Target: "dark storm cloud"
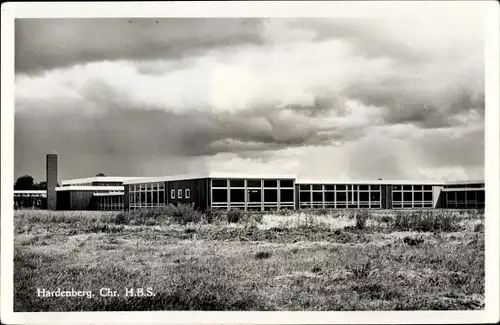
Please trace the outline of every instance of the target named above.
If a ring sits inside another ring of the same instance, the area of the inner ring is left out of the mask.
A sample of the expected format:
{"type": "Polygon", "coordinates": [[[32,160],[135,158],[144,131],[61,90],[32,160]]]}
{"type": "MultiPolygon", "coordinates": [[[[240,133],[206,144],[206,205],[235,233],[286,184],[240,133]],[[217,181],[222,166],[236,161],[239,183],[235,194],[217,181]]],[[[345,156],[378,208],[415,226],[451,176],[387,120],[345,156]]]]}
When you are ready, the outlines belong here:
{"type": "Polygon", "coordinates": [[[229,47],[241,44],[261,42],[259,26],[261,19],[233,19],[229,18],[211,19],[195,18],[191,19],[159,18],[133,18],[107,19],[15,19],[15,65],[16,73],[29,73],[42,71],[48,69],[95,61],[126,59],[133,60],[156,59],[170,59],[196,54],[215,47],[229,47]]]}
{"type": "MultiPolygon", "coordinates": [[[[473,119],[484,119],[484,90],[482,86],[482,49],[457,45],[438,34],[421,35],[407,25],[396,25],[409,33],[385,26],[378,20],[335,20],[183,19],[73,19],[69,20],[16,20],[16,170],[29,170],[37,158],[53,149],[68,159],[69,169],[92,173],[101,166],[111,169],[115,160],[119,174],[138,175],[155,175],[166,164],[176,165],[169,172],[191,171],[188,165],[181,162],[205,157],[224,156],[271,162],[282,149],[338,148],[339,152],[358,160],[359,176],[370,173],[372,166],[399,175],[403,173],[398,166],[397,149],[389,147],[372,133],[374,127],[387,128],[406,124],[415,132],[425,133],[466,126],[473,119]],[[390,152],[377,158],[377,162],[363,161],[370,150],[390,152]],[[156,162],[145,167],[145,160],[156,162]],[[371,137],[373,143],[362,142],[371,137]]],[[[427,138],[420,138],[413,146],[423,145],[437,167],[450,165],[450,159],[458,159],[468,166],[480,164],[481,157],[467,162],[467,153],[478,155],[477,149],[462,149],[455,143],[445,158],[435,158],[442,153],[427,138]]],[[[320,156],[327,163],[338,158],[320,156]]],[[[409,135],[392,136],[405,141],[409,135]]],[[[481,140],[478,135],[468,145],[481,140]]]]}

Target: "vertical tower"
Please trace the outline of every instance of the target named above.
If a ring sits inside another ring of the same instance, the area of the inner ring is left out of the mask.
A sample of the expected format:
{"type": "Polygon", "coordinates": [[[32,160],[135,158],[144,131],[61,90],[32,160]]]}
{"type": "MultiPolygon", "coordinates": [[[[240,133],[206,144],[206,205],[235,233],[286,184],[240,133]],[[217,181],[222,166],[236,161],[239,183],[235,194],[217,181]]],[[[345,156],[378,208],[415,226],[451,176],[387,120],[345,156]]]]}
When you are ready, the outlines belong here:
{"type": "Polygon", "coordinates": [[[46,154],[46,171],[47,193],[47,210],[55,210],[57,205],[57,196],[55,188],[56,188],[58,179],[58,173],[57,154],[46,154]]]}

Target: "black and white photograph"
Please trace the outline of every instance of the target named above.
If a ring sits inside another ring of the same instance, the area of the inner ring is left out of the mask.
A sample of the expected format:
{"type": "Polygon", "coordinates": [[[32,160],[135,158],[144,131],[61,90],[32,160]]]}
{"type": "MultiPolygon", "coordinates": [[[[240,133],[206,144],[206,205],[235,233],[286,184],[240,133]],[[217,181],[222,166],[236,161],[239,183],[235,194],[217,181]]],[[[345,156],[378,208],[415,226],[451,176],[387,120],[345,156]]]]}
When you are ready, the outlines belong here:
{"type": "MultiPolygon", "coordinates": [[[[488,63],[498,44],[488,44],[488,11],[498,13],[498,3],[479,2],[372,2],[310,3],[176,3],[117,3],[104,6],[66,3],[58,10],[38,12],[10,3],[10,37],[2,26],[2,54],[2,95],[11,94],[2,104],[2,299],[10,299],[10,314],[77,312],[68,322],[83,322],[93,312],[266,312],[345,312],[446,311],[464,312],[459,320],[498,320],[498,82],[498,62],[488,63]],[[7,250],[10,275],[4,277],[7,250]]],[[[257,321],[237,313],[232,322],[267,322],[263,315],[257,321]]],[[[323,316],[323,322],[339,322],[334,313],[323,316]]],[[[378,322],[376,317],[366,313],[362,323],[378,322]]],[[[116,321],[120,316],[108,316],[91,322],[116,321]]],[[[197,315],[196,323],[217,319],[197,315]]],[[[172,316],[165,323],[185,322],[172,316]]],[[[409,316],[399,323],[420,321],[409,316]]],[[[428,321],[447,322],[439,315],[428,321]]]]}

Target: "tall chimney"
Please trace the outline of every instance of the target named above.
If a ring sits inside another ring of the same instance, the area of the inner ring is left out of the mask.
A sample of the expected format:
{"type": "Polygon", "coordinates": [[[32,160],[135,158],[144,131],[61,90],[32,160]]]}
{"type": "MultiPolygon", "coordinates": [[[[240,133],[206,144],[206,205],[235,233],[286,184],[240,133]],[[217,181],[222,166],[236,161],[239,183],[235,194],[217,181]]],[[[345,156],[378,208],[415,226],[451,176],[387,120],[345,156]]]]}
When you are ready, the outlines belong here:
{"type": "Polygon", "coordinates": [[[56,210],[57,204],[57,196],[55,188],[56,188],[58,180],[58,173],[57,154],[46,154],[46,171],[47,193],[47,210],[56,210]]]}

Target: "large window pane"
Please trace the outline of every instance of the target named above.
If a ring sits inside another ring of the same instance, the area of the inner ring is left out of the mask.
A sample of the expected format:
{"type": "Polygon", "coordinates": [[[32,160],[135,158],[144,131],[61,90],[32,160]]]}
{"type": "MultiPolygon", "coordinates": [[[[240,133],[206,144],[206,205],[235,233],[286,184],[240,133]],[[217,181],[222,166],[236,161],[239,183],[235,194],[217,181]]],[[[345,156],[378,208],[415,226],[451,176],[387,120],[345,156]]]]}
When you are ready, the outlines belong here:
{"type": "Polygon", "coordinates": [[[257,202],[261,202],[261,190],[259,189],[251,189],[253,190],[248,190],[248,202],[253,202],[253,203],[257,202]]]}
{"type": "Polygon", "coordinates": [[[300,202],[310,202],[311,199],[310,192],[300,192],[299,196],[300,200],[300,202]]]}
{"type": "Polygon", "coordinates": [[[313,192],[313,203],[322,203],[323,199],[322,196],[322,192],[313,192]]]}
{"type": "Polygon", "coordinates": [[[411,202],[412,200],[412,192],[404,192],[403,195],[403,200],[407,202],[411,202]]]}
{"type": "Polygon", "coordinates": [[[212,192],[213,197],[212,201],[215,202],[227,202],[227,189],[213,189],[212,192]]]}
{"type": "Polygon", "coordinates": [[[485,201],[485,191],[478,191],[477,194],[477,199],[478,203],[484,203],[485,201]]]}
{"type": "Polygon", "coordinates": [[[361,192],[359,193],[360,197],[359,200],[362,201],[369,201],[369,192],[361,192]]]}
{"type": "Polygon", "coordinates": [[[422,192],[414,192],[414,200],[417,201],[421,201],[423,200],[423,196],[422,192]]]}
{"type": "Polygon", "coordinates": [[[337,197],[337,201],[345,202],[347,198],[346,193],[347,192],[336,192],[337,197]]]}
{"type": "Polygon", "coordinates": [[[370,193],[371,199],[371,201],[380,201],[380,192],[372,192],[370,193]]]}
{"type": "Polygon", "coordinates": [[[277,189],[265,189],[264,192],[264,202],[276,202],[278,201],[277,196],[277,189]]]}
{"type": "Polygon", "coordinates": [[[238,203],[245,202],[245,190],[243,189],[231,189],[230,192],[230,201],[233,203],[238,203]]]}
{"type": "Polygon", "coordinates": [[[165,203],[165,199],[164,201],[165,198],[164,195],[165,197],[165,192],[163,191],[159,191],[159,203],[161,204],[165,203]]]}
{"type": "Polygon", "coordinates": [[[325,201],[328,202],[334,202],[335,200],[335,193],[333,192],[325,192],[325,201]]]}
{"type": "Polygon", "coordinates": [[[281,202],[293,202],[294,200],[293,193],[293,189],[281,189],[280,192],[280,198],[281,202]]]}
{"type": "Polygon", "coordinates": [[[424,200],[427,201],[432,201],[433,199],[432,192],[424,192],[424,200]]]}
{"type": "Polygon", "coordinates": [[[393,192],[393,201],[402,201],[402,193],[400,192],[393,192]]]}

